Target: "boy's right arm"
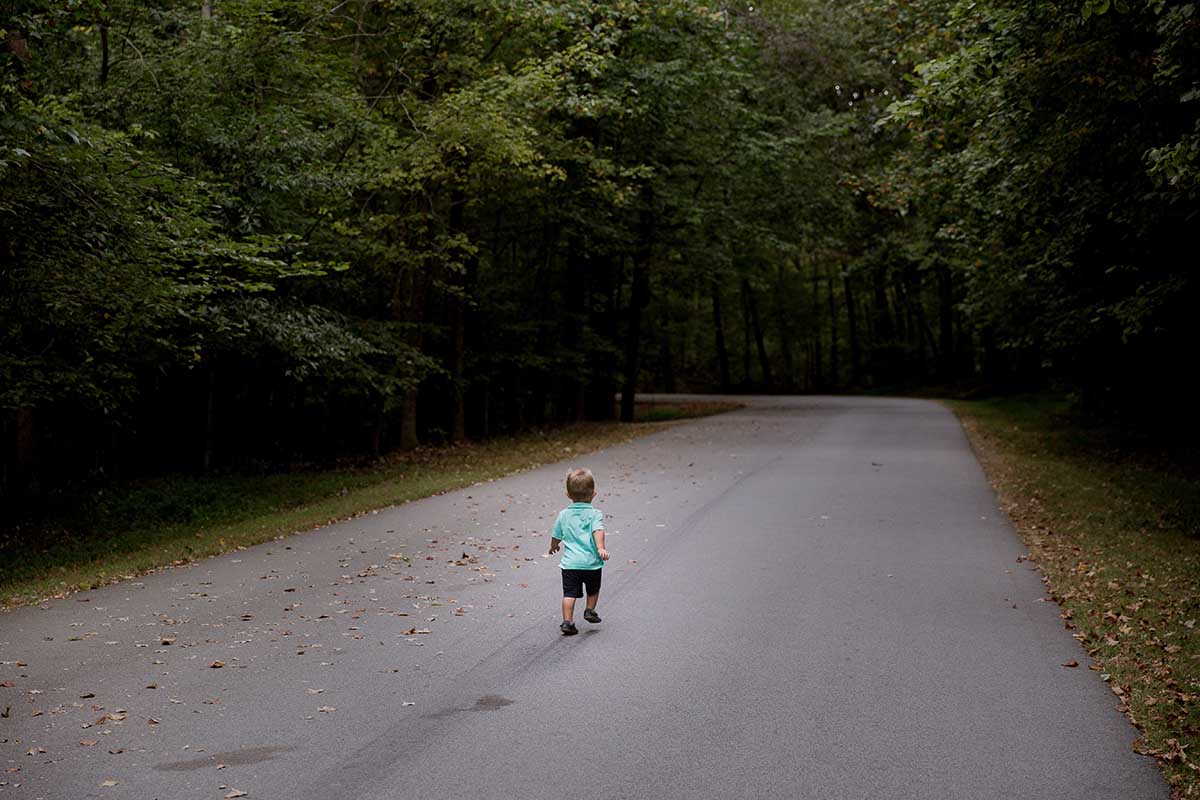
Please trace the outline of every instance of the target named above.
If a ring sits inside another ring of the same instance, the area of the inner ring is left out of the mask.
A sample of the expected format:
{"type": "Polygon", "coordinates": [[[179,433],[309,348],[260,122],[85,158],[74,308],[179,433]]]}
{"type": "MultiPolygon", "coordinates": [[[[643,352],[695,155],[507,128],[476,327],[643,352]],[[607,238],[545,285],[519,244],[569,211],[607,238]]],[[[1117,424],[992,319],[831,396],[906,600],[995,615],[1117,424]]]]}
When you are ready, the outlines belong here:
{"type": "Polygon", "coordinates": [[[550,544],[549,550],[549,554],[554,554],[558,551],[560,546],[561,540],[556,538],[552,538],[550,544]]]}

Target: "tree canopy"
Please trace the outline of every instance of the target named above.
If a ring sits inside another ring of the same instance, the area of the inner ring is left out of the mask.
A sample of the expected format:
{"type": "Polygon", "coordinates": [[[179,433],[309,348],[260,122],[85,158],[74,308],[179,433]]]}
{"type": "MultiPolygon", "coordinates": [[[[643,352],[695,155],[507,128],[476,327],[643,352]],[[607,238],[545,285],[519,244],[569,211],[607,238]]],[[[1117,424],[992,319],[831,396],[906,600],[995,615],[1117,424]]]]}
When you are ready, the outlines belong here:
{"type": "Polygon", "coordinates": [[[187,0],[0,0],[0,392],[5,494],[102,475],[323,459],[511,431],[546,422],[631,415],[634,390],[851,391],[961,382],[1013,388],[1058,383],[1101,412],[1163,422],[1187,420],[1184,373],[1196,338],[1188,315],[1198,295],[1190,242],[1200,198],[1200,85],[1195,7],[1184,2],[875,0],[774,0],[754,5],[698,0],[187,0]]]}

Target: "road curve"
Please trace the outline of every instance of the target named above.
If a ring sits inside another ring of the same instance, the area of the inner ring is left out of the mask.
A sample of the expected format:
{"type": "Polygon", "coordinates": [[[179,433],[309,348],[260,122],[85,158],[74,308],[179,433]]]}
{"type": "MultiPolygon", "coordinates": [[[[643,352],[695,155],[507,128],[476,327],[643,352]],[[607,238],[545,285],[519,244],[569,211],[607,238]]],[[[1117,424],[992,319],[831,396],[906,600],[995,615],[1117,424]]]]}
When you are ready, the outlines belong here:
{"type": "Polygon", "coordinates": [[[385,511],[181,568],[0,616],[0,759],[0,797],[76,800],[83,798],[297,798],[361,800],[487,798],[797,798],[1166,800],[1168,792],[1155,763],[1129,749],[1136,734],[1095,672],[1061,665],[1087,656],[1065,628],[1003,516],[953,414],[933,403],[902,398],[750,398],[742,411],[679,425],[627,445],[385,511]],[[555,559],[542,559],[568,462],[594,470],[612,552],[600,606],[604,621],[566,639],[557,630],[559,578],[555,559]]]}

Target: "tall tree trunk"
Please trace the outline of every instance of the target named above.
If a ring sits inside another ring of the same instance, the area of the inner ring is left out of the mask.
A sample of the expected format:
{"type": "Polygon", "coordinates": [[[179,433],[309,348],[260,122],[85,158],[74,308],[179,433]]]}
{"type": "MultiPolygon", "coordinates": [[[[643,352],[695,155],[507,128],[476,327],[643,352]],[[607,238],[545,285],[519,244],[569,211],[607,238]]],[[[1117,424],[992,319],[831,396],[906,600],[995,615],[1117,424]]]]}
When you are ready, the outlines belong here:
{"type": "MultiPolygon", "coordinates": [[[[449,310],[451,337],[450,375],[453,395],[452,406],[452,441],[459,443],[466,441],[465,406],[465,294],[469,255],[464,255],[461,269],[447,276],[449,291],[449,310]]],[[[464,233],[464,212],[466,201],[465,194],[458,188],[451,192],[449,216],[449,230],[456,235],[464,233]]]]}
{"type": "Polygon", "coordinates": [[[851,361],[851,372],[850,379],[853,386],[861,386],[861,354],[856,303],[855,295],[853,293],[850,275],[843,273],[843,287],[848,320],[848,330],[851,361]]]}
{"type": "Polygon", "coordinates": [[[649,279],[650,257],[653,245],[654,225],[651,206],[653,198],[648,196],[643,199],[647,207],[640,212],[639,227],[639,244],[633,260],[633,273],[625,356],[625,371],[621,403],[621,422],[632,422],[634,418],[634,405],[640,367],[640,347],[642,314],[649,300],[649,279]]]}
{"type": "Polygon", "coordinates": [[[756,298],[748,279],[743,278],[743,290],[745,294],[757,350],[763,383],[767,391],[774,392],[774,387],[773,377],[765,347],[764,338],[760,322],[756,298]]]}
{"type": "Polygon", "coordinates": [[[202,465],[203,471],[207,473],[211,470],[215,460],[216,418],[216,396],[217,374],[215,364],[209,366],[207,381],[204,446],[202,465]]]}
{"type": "Polygon", "coordinates": [[[620,418],[622,422],[632,422],[634,417],[634,405],[640,367],[641,320],[643,311],[649,296],[649,282],[647,258],[649,252],[635,256],[633,260],[632,286],[629,310],[629,323],[627,333],[625,352],[625,371],[622,392],[620,418]]]}
{"type": "Polygon", "coordinates": [[[101,22],[99,26],[101,45],[101,65],[99,79],[101,86],[106,85],[110,69],[109,26],[107,22],[101,22]]]}
{"type": "Polygon", "coordinates": [[[820,307],[821,307],[818,270],[815,263],[810,262],[811,275],[812,313],[812,322],[811,327],[812,335],[813,373],[813,389],[823,388],[825,384],[825,379],[823,367],[822,332],[820,307]]]}
{"type": "Polygon", "coordinates": [[[831,383],[834,388],[839,387],[840,377],[839,352],[839,336],[838,313],[835,298],[835,293],[832,266],[827,265],[826,269],[827,273],[826,277],[829,313],[830,345],[830,377],[831,383]]]}
{"type": "Polygon", "coordinates": [[[784,360],[785,375],[783,381],[785,386],[792,387],[795,382],[795,372],[793,360],[790,319],[788,312],[788,305],[783,299],[788,296],[785,278],[785,259],[780,259],[777,266],[775,301],[775,314],[780,343],[781,354],[784,360]]]}
{"type": "Polygon", "coordinates": [[[749,387],[753,384],[751,352],[751,328],[750,311],[746,283],[744,279],[740,286],[740,295],[742,314],[743,346],[743,378],[742,382],[745,387],[749,387]]]}
{"type": "Polygon", "coordinates": [[[729,391],[731,381],[729,359],[727,351],[720,300],[721,294],[719,280],[714,276],[711,283],[712,305],[714,326],[715,342],[717,352],[721,391],[729,391]]]}
{"type": "Polygon", "coordinates": [[[202,0],[201,5],[201,18],[207,20],[212,19],[213,9],[211,0],[202,0]]]}
{"type": "Polygon", "coordinates": [[[874,302],[872,311],[873,331],[877,344],[892,339],[895,333],[889,309],[886,286],[883,275],[877,270],[873,276],[873,283],[872,283],[874,302]]]}
{"type": "Polygon", "coordinates": [[[955,370],[954,323],[955,310],[954,305],[952,276],[948,267],[940,266],[937,271],[939,306],[939,347],[941,355],[938,369],[940,376],[944,379],[950,378],[955,370]]]}
{"type": "Polygon", "coordinates": [[[37,459],[35,417],[34,407],[24,406],[18,408],[15,413],[14,461],[15,471],[15,484],[17,492],[22,493],[32,490],[36,485],[36,465],[37,459]]]}

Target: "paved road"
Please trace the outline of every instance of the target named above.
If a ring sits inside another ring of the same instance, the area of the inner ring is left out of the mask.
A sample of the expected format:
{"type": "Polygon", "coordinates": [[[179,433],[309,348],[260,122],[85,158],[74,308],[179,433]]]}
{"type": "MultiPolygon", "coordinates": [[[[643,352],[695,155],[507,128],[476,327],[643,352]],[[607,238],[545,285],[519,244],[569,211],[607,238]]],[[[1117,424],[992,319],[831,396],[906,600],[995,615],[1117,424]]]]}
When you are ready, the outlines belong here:
{"type": "Polygon", "coordinates": [[[1129,750],[1136,734],[1095,672],[1060,665],[1087,657],[1062,624],[996,503],[954,417],[939,406],[918,400],[760,397],[742,411],[684,425],[577,461],[594,469],[610,535],[601,623],[567,639],[557,633],[559,578],[555,560],[542,558],[567,462],[93,592],[0,616],[0,708],[0,760],[1,797],[77,800],[84,798],[221,798],[237,789],[250,798],[336,800],[491,798],[754,798],[871,799],[1167,798],[1155,764],[1129,750]]]}

